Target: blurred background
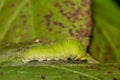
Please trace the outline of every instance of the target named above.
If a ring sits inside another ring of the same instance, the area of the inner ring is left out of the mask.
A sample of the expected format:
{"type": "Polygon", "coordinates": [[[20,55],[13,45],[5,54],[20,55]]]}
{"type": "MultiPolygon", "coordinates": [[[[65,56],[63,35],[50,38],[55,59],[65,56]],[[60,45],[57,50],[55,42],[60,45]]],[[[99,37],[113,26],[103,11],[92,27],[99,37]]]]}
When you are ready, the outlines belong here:
{"type": "Polygon", "coordinates": [[[116,5],[117,3],[120,8],[120,0],[112,0],[116,2],[116,5]]]}
{"type": "Polygon", "coordinates": [[[115,63],[120,62],[120,0],[103,0],[105,1],[97,0],[93,0],[93,4],[92,8],[93,12],[93,28],[91,41],[88,51],[89,49],[89,53],[93,55],[96,59],[99,59],[99,61],[104,62],[113,63],[111,62],[115,63]]]}

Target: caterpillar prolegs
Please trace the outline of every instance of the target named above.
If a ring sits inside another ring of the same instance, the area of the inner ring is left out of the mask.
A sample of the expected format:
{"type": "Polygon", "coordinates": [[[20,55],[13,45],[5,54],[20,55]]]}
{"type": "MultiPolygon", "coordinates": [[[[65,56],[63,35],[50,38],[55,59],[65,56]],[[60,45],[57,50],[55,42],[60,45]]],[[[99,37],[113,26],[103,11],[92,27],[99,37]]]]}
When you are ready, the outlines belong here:
{"type": "Polygon", "coordinates": [[[57,60],[55,61],[60,60],[65,60],[65,61],[69,58],[73,60],[85,60],[87,59],[87,55],[85,50],[83,46],[80,42],[81,41],[79,41],[75,39],[67,39],[63,41],[57,41],[56,43],[47,45],[36,46],[31,48],[26,51],[25,52],[22,56],[22,60],[24,63],[28,63],[30,61],[35,60],[39,61],[48,60],[57,60]]]}

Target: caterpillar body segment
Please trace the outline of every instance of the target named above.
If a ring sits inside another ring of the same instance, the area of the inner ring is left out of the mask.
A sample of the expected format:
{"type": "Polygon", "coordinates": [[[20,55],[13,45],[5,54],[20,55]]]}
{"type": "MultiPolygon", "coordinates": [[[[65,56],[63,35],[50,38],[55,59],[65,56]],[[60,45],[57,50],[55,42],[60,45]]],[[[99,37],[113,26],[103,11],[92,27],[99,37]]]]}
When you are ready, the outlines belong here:
{"type": "Polygon", "coordinates": [[[55,61],[59,60],[63,60],[65,61],[69,58],[73,60],[85,60],[87,59],[87,55],[85,50],[83,46],[80,42],[81,41],[79,41],[75,39],[66,39],[68,40],[60,41],[59,41],[53,44],[49,45],[36,46],[31,48],[32,49],[28,49],[27,52],[26,50],[22,56],[22,60],[24,63],[28,63],[29,61],[36,60],[40,61],[47,60],[57,60],[55,61]]]}

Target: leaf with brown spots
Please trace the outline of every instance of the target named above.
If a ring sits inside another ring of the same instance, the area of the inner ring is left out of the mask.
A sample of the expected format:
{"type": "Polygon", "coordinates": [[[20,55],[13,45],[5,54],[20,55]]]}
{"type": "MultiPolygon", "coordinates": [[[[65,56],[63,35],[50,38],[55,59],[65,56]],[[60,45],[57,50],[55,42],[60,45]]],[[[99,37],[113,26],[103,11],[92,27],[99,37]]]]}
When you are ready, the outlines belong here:
{"type": "MultiPolygon", "coordinates": [[[[54,41],[58,40],[65,39],[68,37],[73,37],[81,41],[81,39],[83,43],[87,42],[85,41],[89,42],[91,31],[92,26],[87,24],[92,22],[91,19],[91,14],[86,13],[86,11],[92,12],[91,11],[91,4],[90,0],[75,0],[77,1],[71,0],[49,0],[51,1],[45,0],[1,0],[0,3],[0,43],[6,43],[4,42],[11,43],[15,43],[26,42],[31,41],[37,38],[44,41],[45,40],[49,42],[50,41],[54,41]],[[89,35],[89,36],[83,35],[82,39],[81,37],[79,37],[77,38],[75,30],[80,30],[82,29],[84,33],[85,33],[87,29],[85,28],[90,27],[89,31],[87,31],[89,35]],[[75,26],[73,29],[73,25],[75,26]],[[80,26],[81,25],[83,26],[80,26]]],[[[89,43],[88,43],[84,44],[83,44],[86,49],[89,43]]]]}

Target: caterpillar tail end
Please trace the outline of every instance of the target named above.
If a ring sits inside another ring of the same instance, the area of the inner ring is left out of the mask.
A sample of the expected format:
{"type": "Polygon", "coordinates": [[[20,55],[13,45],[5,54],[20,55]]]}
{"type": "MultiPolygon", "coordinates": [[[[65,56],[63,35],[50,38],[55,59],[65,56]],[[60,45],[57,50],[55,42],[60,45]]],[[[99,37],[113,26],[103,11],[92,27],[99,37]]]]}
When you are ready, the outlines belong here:
{"type": "Polygon", "coordinates": [[[87,54],[87,59],[88,63],[94,64],[98,64],[100,63],[91,56],[89,55],[91,54],[87,54]]]}

